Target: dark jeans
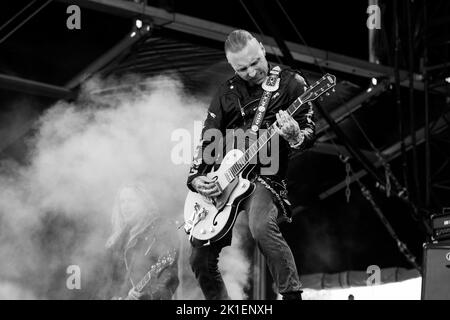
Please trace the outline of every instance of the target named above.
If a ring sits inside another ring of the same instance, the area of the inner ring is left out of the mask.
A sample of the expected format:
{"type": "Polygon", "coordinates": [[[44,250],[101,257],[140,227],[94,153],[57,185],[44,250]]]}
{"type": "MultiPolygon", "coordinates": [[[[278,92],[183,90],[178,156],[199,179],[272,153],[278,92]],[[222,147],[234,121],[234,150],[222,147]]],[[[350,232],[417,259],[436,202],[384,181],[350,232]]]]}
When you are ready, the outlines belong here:
{"type": "MultiPolygon", "coordinates": [[[[278,211],[272,199],[272,194],[260,183],[256,181],[256,188],[254,192],[246,201],[244,208],[248,215],[250,232],[259,248],[266,259],[268,267],[278,289],[280,294],[296,292],[299,292],[301,286],[294,259],[291,251],[280,231],[277,222],[278,211]]],[[[192,269],[206,299],[229,299],[227,291],[221,275],[218,269],[218,257],[223,247],[231,244],[231,232],[220,240],[208,246],[198,247],[193,246],[190,258],[190,262],[192,269]]]]}

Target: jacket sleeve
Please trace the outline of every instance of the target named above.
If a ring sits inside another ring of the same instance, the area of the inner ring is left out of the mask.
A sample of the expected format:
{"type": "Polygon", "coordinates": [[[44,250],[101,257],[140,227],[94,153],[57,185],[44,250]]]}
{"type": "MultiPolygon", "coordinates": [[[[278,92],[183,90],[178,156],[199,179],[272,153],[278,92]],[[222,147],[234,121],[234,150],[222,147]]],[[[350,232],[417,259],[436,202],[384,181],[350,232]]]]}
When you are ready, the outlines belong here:
{"type": "Polygon", "coordinates": [[[187,181],[187,186],[191,191],[196,192],[196,191],[191,184],[192,180],[198,176],[203,175],[210,171],[214,164],[214,155],[209,152],[212,149],[208,147],[213,143],[218,143],[214,137],[218,138],[218,134],[224,132],[223,123],[223,111],[221,103],[221,90],[219,90],[215,95],[208,109],[207,115],[203,125],[200,141],[196,149],[190,169],[187,181]]]}
{"type": "MultiPolygon", "coordinates": [[[[306,103],[301,106],[294,115],[294,119],[298,122],[300,129],[301,133],[303,136],[303,142],[298,146],[294,149],[300,149],[304,150],[312,146],[314,141],[315,133],[315,116],[314,112],[313,103],[306,103]]],[[[293,97],[292,102],[296,99],[307,90],[308,86],[304,78],[297,73],[294,72],[292,79],[290,82],[289,87],[290,95],[293,97]]]]}

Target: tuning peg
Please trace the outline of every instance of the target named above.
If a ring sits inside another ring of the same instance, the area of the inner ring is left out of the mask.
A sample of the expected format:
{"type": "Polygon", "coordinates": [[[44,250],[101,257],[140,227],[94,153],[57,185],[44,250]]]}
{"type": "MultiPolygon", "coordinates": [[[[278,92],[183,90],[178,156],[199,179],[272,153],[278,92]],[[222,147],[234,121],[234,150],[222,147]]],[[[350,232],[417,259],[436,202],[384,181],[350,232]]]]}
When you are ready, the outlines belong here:
{"type": "Polygon", "coordinates": [[[330,96],[330,93],[328,92],[327,91],[326,96],[330,96]]]}
{"type": "Polygon", "coordinates": [[[335,88],[334,89],[333,87],[332,92],[335,92],[335,88]]]}
{"type": "Polygon", "coordinates": [[[323,97],[321,97],[320,96],[319,101],[323,101],[323,97]]]}

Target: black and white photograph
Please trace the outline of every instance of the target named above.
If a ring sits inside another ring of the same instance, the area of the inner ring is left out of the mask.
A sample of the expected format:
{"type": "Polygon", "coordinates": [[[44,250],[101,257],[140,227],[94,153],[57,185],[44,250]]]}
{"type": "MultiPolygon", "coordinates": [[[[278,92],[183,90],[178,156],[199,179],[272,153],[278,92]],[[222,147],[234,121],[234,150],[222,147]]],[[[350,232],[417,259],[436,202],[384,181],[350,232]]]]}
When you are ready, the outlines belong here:
{"type": "Polygon", "coordinates": [[[109,300],[112,305],[134,308],[119,300],[146,300],[152,308],[176,319],[272,317],[315,300],[327,301],[370,300],[450,300],[450,2],[445,0],[353,0],[349,1],[253,0],[5,0],[0,2],[0,300],[109,300]]]}

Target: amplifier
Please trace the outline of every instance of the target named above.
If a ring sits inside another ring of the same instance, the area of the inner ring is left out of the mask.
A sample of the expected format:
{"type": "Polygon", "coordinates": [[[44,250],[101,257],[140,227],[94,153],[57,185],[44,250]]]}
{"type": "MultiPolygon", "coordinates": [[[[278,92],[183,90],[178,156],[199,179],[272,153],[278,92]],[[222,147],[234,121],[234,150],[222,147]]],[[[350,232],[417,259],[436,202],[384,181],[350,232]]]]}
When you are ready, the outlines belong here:
{"type": "Polygon", "coordinates": [[[446,239],[450,238],[450,228],[441,228],[443,229],[438,229],[434,231],[434,235],[433,236],[434,240],[437,240],[446,239]]]}
{"type": "Polygon", "coordinates": [[[431,221],[431,225],[433,230],[433,237],[432,235],[433,240],[437,240],[450,239],[450,212],[449,208],[444,208],[442,214],[434,214],[430,217],[431,221]]]}
{"type": "Polygon", "coordinates": [[[421,296],[423,300],[450,300],[450,245],[443,242],[441,243],[429,243],[424,245],[422,284],[422,294],[421,296]]]}

